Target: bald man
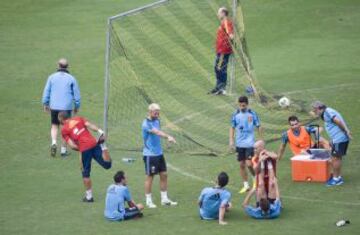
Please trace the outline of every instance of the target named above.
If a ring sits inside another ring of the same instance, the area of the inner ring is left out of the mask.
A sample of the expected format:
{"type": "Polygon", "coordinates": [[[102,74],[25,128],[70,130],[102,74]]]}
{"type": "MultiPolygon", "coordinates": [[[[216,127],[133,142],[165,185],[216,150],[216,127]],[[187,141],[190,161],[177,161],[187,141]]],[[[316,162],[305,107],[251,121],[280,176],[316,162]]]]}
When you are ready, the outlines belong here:
{"type": "MultiPolygon", "coordinates": [[[[43,92],[42,101],[43,106],[45,112],[49,113],[51,117],[51,129],[50,133],[51,137],[51,142],[50,153],[52,157],[56,157],[57,147],[57,138],[60,125],[58,118],[58,113],[64,111],[71,115],[71,112],[77,113],[80,107],[81,98],[78,84],[75,78],[70,74],[68,69],[69,65],[67,60],[65,58],[61,58],[58,62],[58,66],[57,71],[49,76],[43,92]]],[[[62,141],[61,151],[60,152],[62,157],[67,156],[67,152],[66,145],[64,141],[62,141]]]]}
{"type": "Polygon", "coordinates": [[[272,203],[274,200],[274,195],[270,192],[274,192],[275,183],[276,179],[276,163],[278,156],[276,153],[266,150],[265,146],[265,142],[262,140],[260,140],[254,143],[254,158],[252,159],[253,165],[254,170],[256,175],[256,187],[257,199],[259,200],[262,198],[270,199],[268,200],[272,203]]]}

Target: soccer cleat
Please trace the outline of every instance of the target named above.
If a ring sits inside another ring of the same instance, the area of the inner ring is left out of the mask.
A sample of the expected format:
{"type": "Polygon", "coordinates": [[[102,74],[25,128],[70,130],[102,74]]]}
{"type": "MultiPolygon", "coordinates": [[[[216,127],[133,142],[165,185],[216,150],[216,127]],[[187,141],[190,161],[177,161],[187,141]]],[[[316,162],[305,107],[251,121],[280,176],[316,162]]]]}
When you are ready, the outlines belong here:
{"type": "Polygon", "coordinates": [[[93,197],[92,197],[89,199],[88,200],[85,196],[82,200],[83,202],[88,203],[93,203],[94,201],[93,197]]]}
{"type": "Polygon", "coordinates": [[[157,207],[151,200],[150,202],[146,202],[146,206],[151,209],[157,208],[157,207]]]}
{"type": "Polygon", "coordinates": [[[212,89],[214,90],[210,90],[207,94],[214,94],[218,92],[216,89],[212,89]]]}
{"type": "Polygon", "coordinates": [[[170,200],[171,199],[166,199],[161,201],[161,205],[166,206],[174,206],[178,205],[178,203],[170,200]]]}
{"type": "Polygon", "coordinates": [[[52,157],[55,157],[56,155],[57,150],[57,146],[58,145],[54,144],[52,146],[51,144],[50,152],[52,157]]]}
{"type": "Polygon", "coordinates": [[[250,189],[250,187],[248,186],[243,186],[239,191],[240,195],[241,194],[248,192],[250,189]]]}

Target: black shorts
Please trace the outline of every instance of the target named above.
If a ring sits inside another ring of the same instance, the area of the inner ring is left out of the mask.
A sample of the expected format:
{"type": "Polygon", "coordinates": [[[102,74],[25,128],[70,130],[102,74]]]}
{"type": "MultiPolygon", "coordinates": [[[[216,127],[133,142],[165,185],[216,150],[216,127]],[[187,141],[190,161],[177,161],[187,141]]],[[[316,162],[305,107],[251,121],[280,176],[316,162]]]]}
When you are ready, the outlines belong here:
{"type": "Polygon", "coordinates": [[[124,220],[128,220],[140,217],[144,216],[143,215],[140,210],[136,207],[132,207],[134,208],[125,208],[124,220]]]}
{"type": "Polygon", "coordinates": [[[51,124],[56,125],[60,125],[60,123],[58,117],[59,112],[63,112],[61,111],[67,112],[68,116],[71,117],[72,111],[70,110],[52,110],[50,111],[51,115],[51,124]]]}
{"type": "Polygon", "coordinates": [[[240,161],[251,160],[254,155],[254,148],[250,147],[251,148],[244,148],[236,147],[237,156],[237,160],[240,161]]]}
{"type": "Polygon", "coordinates": [[[145,165],[145,174],[150,176],[151,175],[155,175],[161,172],[166,172],[167,170],[166,163],[165,159],[163,155],[158,155],[160,156],[144,156],[143,158],[145,165]]]}
{"type": "Polygon", "coordinates": [[[347,142],[343,142],[332,144],[331,154],[332,156],[340,158],[346,155],[349,142],[348,140],[347,142]]]}
{"type": "Polygon", "coordinates": [[[98,145],[81,153],[82,173],[83,178],[90,178],[91,166],[92,159],[96,159],[94,160],[105,169],[110,169],[112,165],[112,162],[110,161],[105,161],[102,156],[102,150],[99,144],[98,145]]]}

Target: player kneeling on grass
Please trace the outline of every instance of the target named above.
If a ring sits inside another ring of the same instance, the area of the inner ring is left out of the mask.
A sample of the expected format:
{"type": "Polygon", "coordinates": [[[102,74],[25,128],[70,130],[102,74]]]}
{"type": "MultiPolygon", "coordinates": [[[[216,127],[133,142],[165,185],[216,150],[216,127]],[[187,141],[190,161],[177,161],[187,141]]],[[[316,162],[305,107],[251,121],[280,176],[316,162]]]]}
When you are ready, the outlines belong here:
{"type": "Polygon", "coordinates": [[[148,106],[149,113],[147,118],[143,121],[142,126],[142,132],[144,144],[143,151],[143,158],[145,165],[145,171],[146,175],[145,184],[145,188],[146,206],[149,208],[156,208],[157,206],[153,203],[151,193],[153,179],[155,174],[159,174],[160,176],[161,204],[164,205],[173,206],[177,205],[177,202],[172,201],[168,198],[167,191],[167,168],[165,158],[164,159],[161,143],[161,137],[165,138],[171,143],[176,143],[175,138],[160,130],[160,107],[157,103],[153,103],[148,106]]]}
{"type": "Polygon", "coordinates": [[[114,176],[114,183],[108,187],[107,192],[105,203],[105,209],[104,214],[105,218],[111,221],[119,221],[132,219],[142,217],[142,212],[143,208],[144,208],[142,204],[137,204],[132,200],[131,195],[127,186],[127,179],[123,171],[118,171],[114,176]],[[125,209],[125,203],[126,201],[129,207],[125,209]]]}
{"type": "Polygon", "coordinates": [[[231,194],[225,187],[228,183],[229,178],[226,172],[222,172],[218,175],[217,182],[217,186],[213,187],[207,187],[203,189],[200,195],[198,203],[200,208],[200,215],[201,219],[206,220],[212,220],[219,219],[219,224],[224,225],[228,224],[224,220],[225,212],[231,208],[231,204],[230,200],[231,198],[231,194]]]}
{"type": "Polygon", "coordinates": [[[271,161],[266,160],[262,160],[260,164],[261,166],[261,171],[259,175],[258,189],[252,189],[248,194],[245,199],[243,203],[243,207],[246,213],[253,218],[258,219],[272,219],[276,218],[280,215],[281,211],[281,204],[278,183],[274,173],[274,169],[271,161]],[[271,180],[271,186],[269,187],[269,191],[267,194],[266,192],[264,180],[265,164],[268,171],[269,177],[271,180]],[[258,197],[258,201],[255,207],[249,205],[251,198],[256,192],[258,197]],[[271,199],[275,198],[275,200],[271,199]]]}
{"type": "Polygon", "coordinates": [[[86,189],[86,193],[84,199],[83,197],[83,202],[93,202],[92,189],[92,183],[90,177],[91,166],[91,162],[93,158],[105,169],[110,169],[112,164],[110,156],[107,148],[104,142],[105,141],[104,132],[95,125],[91,123],[85,119],[81,117],[76,117],[70,118],[67,112],[60,112],[58,115],[58,119],[63,126],[62,131],[62,137],[66,142],[73,150],[80,151],[81,155],[82,172],[83,180],[84,185],[86,189]],[[90,134],[90,130],[98,132],[99,136],[98,140],[90,134]]]}

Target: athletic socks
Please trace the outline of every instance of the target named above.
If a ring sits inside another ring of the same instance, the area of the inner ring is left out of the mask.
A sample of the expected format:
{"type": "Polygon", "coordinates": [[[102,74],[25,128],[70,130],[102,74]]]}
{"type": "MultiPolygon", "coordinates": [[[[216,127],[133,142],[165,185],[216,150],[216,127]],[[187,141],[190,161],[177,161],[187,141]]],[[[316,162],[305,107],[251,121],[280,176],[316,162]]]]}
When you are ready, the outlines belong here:
{"type": "Polygon", "coordinates": [[[52,144],[50,145],[56,145],[57,143],[56,139],[52,139],[52,144]]]}
{"type": "Polygon", "coordinates": [[[162,191],[160,192],[161,194],[161,201],[165,201],[170,200],[168,198],[167,191],[162,191]]]}
{"type": "Polygon", "coordinates": [[[86,194],[85,192],[86,196],[86,199],[89,200],[93,197],[92,194],[92,189],[86,190],[86,194]]]}
{"type": "Polygon", "coordinates": [[[152,197],[151,193],[149,194],[145,194],[146,200],[147,205],[148,203],[152,203],[152,197]]]}
{"type": "Polygon", "coordinates": [[[66,154],[67,150],[67,148],[63,146],[61,146],[61,154],[66,154]]]}
{"type": "Polygon", "coordinates": [[[103,151],[108,149],[105,143],[101,143],[103,144],[100,144],[100,146],[102,150],[103,151]]]}

